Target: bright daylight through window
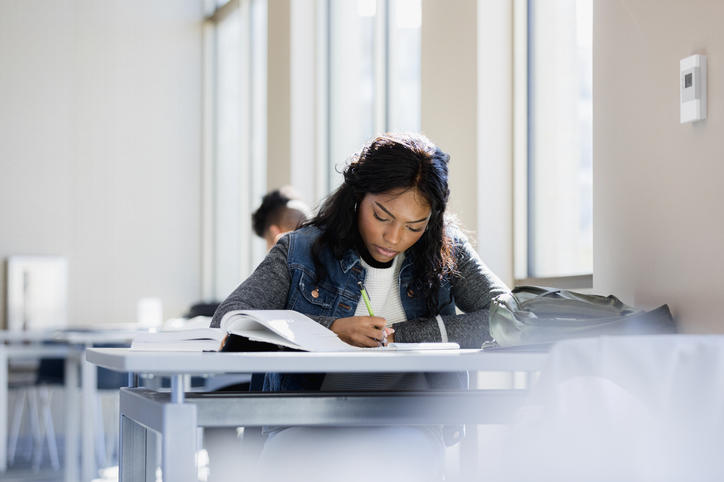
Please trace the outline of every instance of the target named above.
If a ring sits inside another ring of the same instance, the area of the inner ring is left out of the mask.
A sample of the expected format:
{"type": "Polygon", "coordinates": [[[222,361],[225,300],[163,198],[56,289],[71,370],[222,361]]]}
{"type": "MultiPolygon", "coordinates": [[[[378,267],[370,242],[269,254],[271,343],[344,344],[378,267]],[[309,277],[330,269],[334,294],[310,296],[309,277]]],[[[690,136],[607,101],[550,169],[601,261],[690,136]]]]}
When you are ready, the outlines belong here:
{"type": "Polygon", "coordinates": [[[528,71],[527,214],[527,278],[556,277],[592,274],[592,0],[527,0],[528,33],[527,50],[528,71]]]}
{"type": "Polygon", "coordinates": [[[388,0],[380,3],[375,0],[340,1],[329,2],[329,118],[328,137],[329,141],[330,191],[341,181],[341,177],[335,170],[340,171],[350,153],[355,152],[375,134],[386,131],[420,131],[420,56],[421,0],[388,0]]]}

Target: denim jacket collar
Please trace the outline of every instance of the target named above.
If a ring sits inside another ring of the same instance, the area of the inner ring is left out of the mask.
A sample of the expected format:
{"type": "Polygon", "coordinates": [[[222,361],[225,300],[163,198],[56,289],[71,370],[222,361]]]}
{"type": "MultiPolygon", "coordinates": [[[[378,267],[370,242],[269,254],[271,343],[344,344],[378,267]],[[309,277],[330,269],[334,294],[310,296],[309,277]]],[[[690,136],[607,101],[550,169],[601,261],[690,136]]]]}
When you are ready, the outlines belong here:
{"type": "Polygon", "coordinates": [[[353,248],[349,248],[345,253],[339,261],[340,267],[344,273],[348,273],[351,268],[356,264],[360,263],[360,257],[353,248]]]}

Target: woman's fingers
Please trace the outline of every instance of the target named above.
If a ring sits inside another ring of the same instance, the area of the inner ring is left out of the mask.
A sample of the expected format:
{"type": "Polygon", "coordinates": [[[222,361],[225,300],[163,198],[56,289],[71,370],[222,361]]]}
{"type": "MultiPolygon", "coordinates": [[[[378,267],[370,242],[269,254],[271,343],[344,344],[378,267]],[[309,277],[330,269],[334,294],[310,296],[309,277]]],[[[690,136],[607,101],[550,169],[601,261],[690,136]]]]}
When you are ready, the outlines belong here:
{"type": "Polygon", "coordinates": [[[394,332],[393,328],[385,328],[386,320],[382,317],[357,316],[337,319],[330,328],[345,342],[356,346],[369,347],[379,346],[380,342],[384,339],[384,335],[383,330],[394,332]]]}
{"type": "Polygon", "coordinates": [[[375,317],[359,317],[364,319],[365,318],[369,320],[371,326],[380,330],[384,328],[386,324],[386,319],[381,317],[375,317]]]}
{"type": "Polygon", "coordinates": [[[385,327],[378,329],[376,325],[374,328],[376,334],[370,336],[376,345],[366,345],[369,346],[378,346],[382,345],[385,346],[392,341],[394,332],[395,332],[394,328],[389,327],[385,327]]]}
{"type": "Polygon", "coordinates": [[[376,347],[380,346],[380,341],[376,339],[368,337],[364,337],[364,339],[356,346],[369,347],[376,347]]]}

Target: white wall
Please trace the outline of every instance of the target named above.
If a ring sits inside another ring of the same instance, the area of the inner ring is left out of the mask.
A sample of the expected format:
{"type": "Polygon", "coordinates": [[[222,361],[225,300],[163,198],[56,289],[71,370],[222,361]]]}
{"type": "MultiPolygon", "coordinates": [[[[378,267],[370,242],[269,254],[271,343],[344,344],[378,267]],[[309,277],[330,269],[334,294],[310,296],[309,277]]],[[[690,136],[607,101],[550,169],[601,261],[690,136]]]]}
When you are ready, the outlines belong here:
{"type": "Polygon", "coordinates": [[[76,324],[135,321],[137,298],[155,295],[163,300],[165,317],[178,315],[200,295],[201,53],[201,2],[197,0],[112,1],[72,0],[47,2],[36,0],[16,1],[0,0],[0,258],[13,254],[57,254],[69,257],[70,285],[69,321],[76,324]]]}
{"type": "Polygon", "coordinates": [[[423,133],[450,155],[449,174],[449,185],[451,192],[449,210],[457,214],[466,228],[473,230],[477,229],[477,79],[477,0],[459,0],[452,2],[440,2],[436,0],[424,0],[422,4],[421,57],[421,126],[423,133]]]}
{"type": "Polygon", "coordinates": [[[649,307],[668,302],[686,332],[724,332],[724,318],[719,302],[724,296],[724,217],[721,212],[724,204],[724,62],[724,28],[724,2],[717,0],[692,0],[684,2],[656,2],[648,0],[596,0],[594,11],[594,290],[619,294],[627,302],[649,307]],[[695,124],[679,124],[679,60],[695,53],[707,54],[708,58],[708,120],[695,124]]]}
{"type": "Polygon", "coordinates": [[[509,285],[513,283],[512,242],[512,3],[508,0],[457,0],[453,2],[422,0],[421,112],[423,133],[450,154],[449,185],[451,192],[449,211],[458,215],[464,227],[472,232],[472,237],[482,258],[495,273],[509,285]]]}
{"type": "Polygon", "coordinates": [[[477,180],[476,191],[478,207],[477,218],[477,250],[492,271],[512,288],[514,279],[513,258],[513,76],[513,2],[509,0],[478,0],[477,25],[477,124],[476,140],[477,156],[477,180]]]}
{"type": "Polygon", "coordinates": [[[290,16],[290,0],[273,0],[268,3],[268,24],[267,109],[267,184],[269,191],[291,183],[291,114],[290,101],[291,95],[290,72],[291,27],[290,16]]]}

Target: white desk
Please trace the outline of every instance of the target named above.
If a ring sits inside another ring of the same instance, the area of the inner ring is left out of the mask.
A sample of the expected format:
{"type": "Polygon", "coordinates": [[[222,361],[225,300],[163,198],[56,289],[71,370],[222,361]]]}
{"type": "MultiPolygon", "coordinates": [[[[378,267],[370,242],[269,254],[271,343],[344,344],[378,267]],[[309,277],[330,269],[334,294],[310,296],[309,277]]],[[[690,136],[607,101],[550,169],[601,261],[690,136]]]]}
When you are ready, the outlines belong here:
{"type": "Polygon", "coordinates": [[[87,482],[95,478],[96,468],[96,453],[94,444],[96,411],[97,381],[95,366],[83,360],[82,355],[84,349],[95,344],[108,343],[129,343],[138,330],[78,330],[22,331],[0,331],[0,475],[7,470],[7,422],[8,366],[10,359],[22,359],[61,358],[66,360],[65,372],[66,422],[65,443],[66,449],[65,480],[72,482],[80,480],[87,482]],[[81,436],[81,457],[82,477],[78,476],[77,469],[79,432],[81,436]],[[81,399],[79,404],[76,398],[79,368],[80,372],[81,399]],[[48,340],[59,344],[44,345],[48,340]]]}
{"type": "Polygon", "coordinates": [[[190,375],[261,372],[304,373],[327,372],[438,372],[461,371],[538,371],[542,366],[548,354],[539,353],[481,352],[477,350],[412,352],[307,353],[303,352],[224,353],[147,352],[108,348],[86,350],[87,361],[112,370],[171,376],[171,391],[163,393],[139,388],[120,389],[121,442],[119,467],[121,481],[137,481],[152,477],[155,466],[155,456],[147,441],[149,428],[161,434],[161,464],[164,480],[183,481],[195,480],[196,428],[207,426],[320,425],[352,425],[489,423],[509,420],[526,392],[519,390],[327,393],[234,393],[184,394],[184,377],[190,375]],[[384,398],[385,410],[379,411],[380,400],[384,398]]]}

